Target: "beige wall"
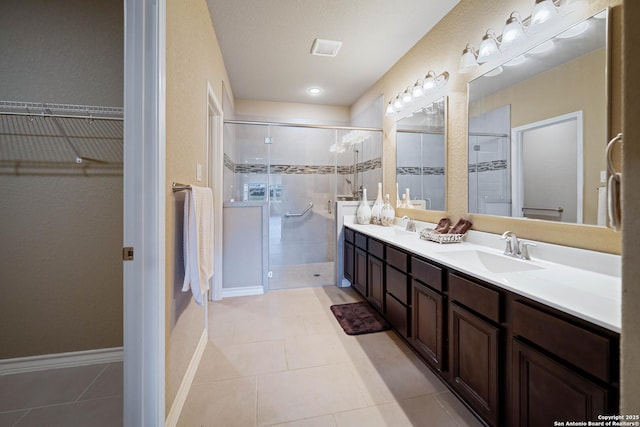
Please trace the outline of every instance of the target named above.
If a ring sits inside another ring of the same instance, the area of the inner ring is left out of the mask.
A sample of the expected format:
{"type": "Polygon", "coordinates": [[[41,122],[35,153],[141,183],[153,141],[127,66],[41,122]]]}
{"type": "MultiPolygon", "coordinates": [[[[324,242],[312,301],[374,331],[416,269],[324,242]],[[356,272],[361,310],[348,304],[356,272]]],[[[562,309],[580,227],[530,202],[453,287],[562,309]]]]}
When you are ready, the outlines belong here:
{"type": "MultiPolygon", "coordinates": [[[[447,133],[447,214],[454,219],[467,215],[467,106],[466,85],[469,80],[477,76],[473,74],[462,75],[457,72],[458,64],[464,46],[470,42],[477,46],[482,36],[489,27],[500,31],[511,11],[519,11],[526,17],[532,9],[532,2],[527,0],[491,1],[475,0],[463,0],[445,17],[352,106],[352,116],[356,115],[382,93],[385,98],[385,104],[400,91],[430,69],[440,72],[447,70],[451,75],[446,91],[449,101],[447,133]]],[[[525,238],[620,254],[621,248],[620,234],[600,227],[556,224],[548,222],[478,215],[471,215],[474,229],[499,233],[509,229],[525,238]]],[[[395,120],[385,116],[384,127],[384,182],[385,192],[394,193],[395,181],[395,120]]],[[[586,17],[607,6],[619,6],[622,0],[593,0],[585,3],[586,7],[579,13],[586,17]]],[[[442,212],[412,212],[417,219],[436,221],[442,216],[442,212]]],[[[611,128],[612,135],[619,131],[619,108],[611,108],[614,119],[611,128]]],[[[620,73],[620,66],[613,57],[612,72],[613,78],[620,73]]],[[[620,95],[613,85],[613,104],[620,103],[620,95]]],[[[614,23],[614,44],[621,42],[614,23]]],[[[614,21],[619,18],[614,9],[614,21]]]]}
{"type": "MultiPolygon", "coordinates": [[[[13,174],[4,169],[0,179],[2,194],[0,201],[0,244],[1,248],[0,265],[0,359],[122,346],[122,176],[85,176],[62,169],[51,172],[37,170],[38,175],[13,174]]],[[[0,3],[0,100],[81,104],[119,107],[123,105],[123,3],[110,0],[62,0],[54,2],[34,0],[7,0],[0,3]]]]}
{"type": "Polygon", "coordinates": [[[196,165],[200,162],[206,168],[207,96],[207,83],[209,82],[218,100],[222,105],[224,83],[229,81],[205,0],[168,0],[166,14],[166,191],[166,390],[166,411],[169,411],[204,328],[204,310],[193,302],[191,294],[181,292],[183,275],[182,254],[182,218],[184,193],[173,194],[170,188],[171,182],[205,185],[196,181],[196,165]]]}
{"type": "Polygon", "coordinates": [[[235,115],[238,119],[247,120],[314,124],[339,125],[344,126],[349,124],[350,115],[350,111],[348,107],[297,103],[237,99],[235,102],[235,115]]]}
{"type": "Polygon", "coordinates": [[[600,49],[506,89],[488,96],[469,105],[469,115],[476,116],[506,105],[511,105],[511,127],[513,128],[578,111],[583,111],[583,159],[584,163],[583,181],[584,187],[583,194],[584,224],[597,224],[597,188],[600,184],[600,171],[606,170],[605,154],[605,144],[607,140],[606,125],[606,108],[605,73],[606,51],[600,49]],[[554,102],[544,102],[552,98],[554,102]]]}

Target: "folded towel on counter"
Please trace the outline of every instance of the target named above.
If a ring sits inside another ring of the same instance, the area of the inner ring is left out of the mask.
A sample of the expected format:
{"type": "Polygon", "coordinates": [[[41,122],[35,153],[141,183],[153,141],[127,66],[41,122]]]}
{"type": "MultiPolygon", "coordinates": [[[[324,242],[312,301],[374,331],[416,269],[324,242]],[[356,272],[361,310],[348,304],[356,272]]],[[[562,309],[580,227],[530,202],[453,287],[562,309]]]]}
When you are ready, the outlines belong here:
{"type": "Polygon", "coordinates": [[[458,222],[449,230],[449,234],[464,234],[471,228],[472,224],[471,222],[465,219],[462,218],[458,220],[458,222]]]}
{"type": "Polygon", "coordinates": [[[184,292],[191,290],[196,304],[203,305],[203,294],[209,290],[209,280],[213,274],[213,251],[214,247],[213,236],[213,199],[211,189],[206,187],[191,186],[191,190],[185,192],[183,237],[184,251],[184,267],[185,273],[182,290],[184,292]]]}
{"type": "Polygon", "coordinates": [[[451,222],[449,218],[442,218],[438,223],[435,228],[434,230],[435,232],[444,234],[448,233],[449,229],[451,225],[451,222]]]}

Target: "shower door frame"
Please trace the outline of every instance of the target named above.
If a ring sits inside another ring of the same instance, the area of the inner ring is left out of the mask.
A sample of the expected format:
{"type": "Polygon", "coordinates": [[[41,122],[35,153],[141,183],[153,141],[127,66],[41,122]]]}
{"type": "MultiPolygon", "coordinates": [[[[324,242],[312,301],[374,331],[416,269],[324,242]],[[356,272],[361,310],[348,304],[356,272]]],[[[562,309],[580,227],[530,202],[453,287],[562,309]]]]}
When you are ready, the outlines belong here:
{"type": "MultiPolygon", "coordinates": [[[[382,135],[384,130],[381,128],[327,125],[298,123],[278,122],[258,121],[225,119],[222,124],[245,125],[250,125],[270,127],[285,127],[298,128],[317,129],[337,131],[355,131],[378,132],[382,135]]],[[[332,278],[335,282],[337,275],[335,271],[337,250],[336,247],[338,240],[335,217],[335,211],[336,207],[335,200],[337,193],[337,189],[334,185],[333,199],[331,202],[331,207],[334,211],[334,224],[333,228],[336,233],[333,250],[334,260],[334,265],[332,278]]],[[[271,287],[268,278],[262,287],[266,293],[271,287]]],[[[337,184],[337,162],[333,162],[336,168],[335,175],[337,184]]],[[[269,204],[269,211],[271,208],[271,201],[269,196],[268,200],[269,204]]],[[[341,283],[333,283],[334,286],[341,286],[341,283]]],[[[270,264],[270,254],[266,253],[269,260],[268,264],[270,264]]],[[[270,265],[267,265],[267,270],[271,271],[270,265]]],[[[272,163],[269,156],[268,166],[272,163]]],[[[272,173],[268,171],[268,176],[272,173]]]]}

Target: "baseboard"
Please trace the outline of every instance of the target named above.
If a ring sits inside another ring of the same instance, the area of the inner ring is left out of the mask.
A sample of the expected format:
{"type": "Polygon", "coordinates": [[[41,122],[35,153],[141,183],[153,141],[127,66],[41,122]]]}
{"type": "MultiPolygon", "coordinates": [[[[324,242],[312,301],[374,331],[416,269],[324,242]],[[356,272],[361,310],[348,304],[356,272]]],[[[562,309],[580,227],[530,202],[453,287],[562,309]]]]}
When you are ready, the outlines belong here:
{"type": "Polygon", "coordinates": [[[123,360],[123,347],[117,347],[115,348],[110,348],[71,352],[33,356],[8,359],[0,360],[0,375],[12,374],[52,369],[63,368],[104,363],[119,362],[123,360]]]}
{"type": "Polygon", "coordinates": [[[243,296],[258,295],[263,294],[264,290],[262,286],[254,286],[250,287],[225,288],[222,289],[222,296],[223,298],[243,296]]]}
{"type": "Polygon", "coordinates": [[[165,427],[175,427],[179,419],[182,410],[185,403],[197,370],[208,341],[208,335],[207,330],[204,330],[183,378],[175,398],[165,421],[165,427]]]}

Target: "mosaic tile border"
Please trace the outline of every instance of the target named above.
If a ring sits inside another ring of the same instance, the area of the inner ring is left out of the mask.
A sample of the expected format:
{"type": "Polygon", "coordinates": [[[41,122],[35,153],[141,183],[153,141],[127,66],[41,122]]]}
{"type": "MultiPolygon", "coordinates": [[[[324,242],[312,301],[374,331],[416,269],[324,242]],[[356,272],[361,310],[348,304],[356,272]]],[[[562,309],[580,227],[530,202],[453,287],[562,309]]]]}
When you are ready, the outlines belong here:
{"type": "MultiPolygon", "coordinates": [[[[336,174],[343,175],[349,175],[354,173],[354,167],[352,166],[307,165],[285,165],[247,164],[237,164],[224,152],[224,166],[234,173],[251,174],[264,174],[268,173],[275,174],[284,174],[307,175],[313,174],[322,175],[336,174]]],[[[358,172],[364,172],[382,168],[382,158],[378,157],[364,162],[359,163],[355,166],[358,172]]]]}
{"type": "Polygon", "coordinates": [[[477,164],[469,164],[468,172],[471,173],[481,172],[494,171],[504,170],[508,169],[508,164],[507,160],[495,160],[488,162],[480,162],[476,165],[477,164]]]}
{"type": "Polygon", "coordinates": [[[396,167],[396,175],[414,175],[418,176],[423,175],[445,175],[445,167],[422,167],[418,166],[414,167],[408,166],[410,167],[396,167]]]}

